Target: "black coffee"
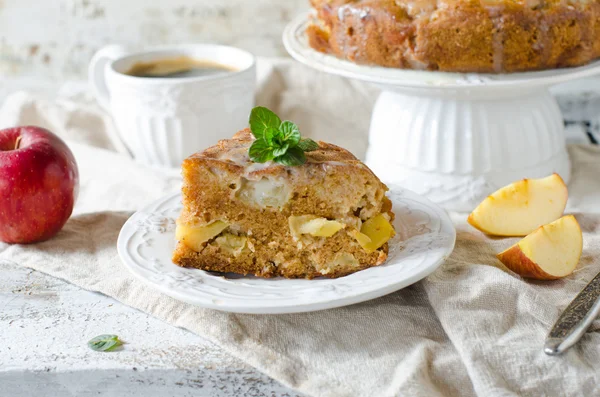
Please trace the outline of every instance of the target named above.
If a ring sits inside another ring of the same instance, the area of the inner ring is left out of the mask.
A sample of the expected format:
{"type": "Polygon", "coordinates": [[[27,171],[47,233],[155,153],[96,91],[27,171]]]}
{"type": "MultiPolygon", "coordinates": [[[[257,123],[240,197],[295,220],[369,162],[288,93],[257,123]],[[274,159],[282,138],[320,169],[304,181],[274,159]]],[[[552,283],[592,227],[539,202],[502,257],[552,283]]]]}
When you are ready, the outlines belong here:
{"type": "Polygon", "coordinates": [[[161,59],[148,62],[139,62],[133,65],[125,74],[136,77],[157,78],[176,78],[195,77],[208,76],[234,72],[234,68],[209,61],[200,60],[185,56],[180,57],[161,59]]]}

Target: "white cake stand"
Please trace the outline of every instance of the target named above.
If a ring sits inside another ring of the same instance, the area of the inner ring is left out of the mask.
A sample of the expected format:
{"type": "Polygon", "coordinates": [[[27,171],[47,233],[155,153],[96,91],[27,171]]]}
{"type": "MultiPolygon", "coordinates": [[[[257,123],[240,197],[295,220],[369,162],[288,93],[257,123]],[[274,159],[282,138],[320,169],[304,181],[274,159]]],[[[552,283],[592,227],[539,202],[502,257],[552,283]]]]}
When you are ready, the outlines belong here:
{"type": "Polygon", "coordinates": [[[398,184],[422,195],[450,210],[470,211],[484,198],[498,188],[524,177],[542,177],[557,171],[568,183],[570,176],[570,164],[565,144],[563,119],[557,103],[547,89],[552,85],[600,73],[600,61],[576,68],[498,75],[489,74],[451,73],[405,70],[357,65],[316,51],[309,47],[305,34],[308,19],[303,16],[291,22],[286,28],[283,37],[285,47],[296,60],[318,70],[376,84],[383,89],[373,110],[366,162],[383,181],[390,184],[398,184]]]}

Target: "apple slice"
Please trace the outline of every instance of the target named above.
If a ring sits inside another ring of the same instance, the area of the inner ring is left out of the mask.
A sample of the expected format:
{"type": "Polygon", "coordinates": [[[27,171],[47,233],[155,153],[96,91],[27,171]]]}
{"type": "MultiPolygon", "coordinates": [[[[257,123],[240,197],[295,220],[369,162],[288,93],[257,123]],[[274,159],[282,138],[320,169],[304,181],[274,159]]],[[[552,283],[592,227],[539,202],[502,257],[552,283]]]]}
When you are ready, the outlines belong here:
{"type": "Polygon", "coordinates": [[[541,280],[551,280],[564,277],[572,273],[579,261],[583,245],[582,232],[578,223],[574,216],[567,215],[547,225],[542,226],[505,251],[497,255],[498,259],[508,268],[523,277],[541,280]]]}
{"type": "Polygon", "coordinates": [[[303,234],[307,234],[318,237],[331,237],[340,230],[345,227],[345,225],[336,221],[327,220],[326,218],[318,217],[314,215],[303,215],[299,216],[290,216],[288,219],[290,230],[292,235],[297,238],[303,234]]]}
{"type": "Polygon", "coordinates": [[[204,247],[206,242],[221,234],[230,224],[226,222],[217,220],[207,225],[202,225],[177,222],[176,229],[176,239],[180,241],[193,250],[200,253],[204,247]]]}
{"type": "Polygon", "coordinates": [[[485,199],[468,217],[468,222],[474,227],[487,234],[499,236],[525,236],[541,226],[554,221],[561,217],[566,206],[568,195],[567,187],[561,177],[557,173],[541,179],[525,179],[514,183],[500,189],[485,199]]]}
{"type": "Polygon", "coordinates": [[[382,246],[395,235],[395,230],[387,218],[383,214],[379,214],[363,223],[360,231],[355,229],[350,231],[350,235],[354,237],[357,241],[367,253],[372,253],[382,246]]]}

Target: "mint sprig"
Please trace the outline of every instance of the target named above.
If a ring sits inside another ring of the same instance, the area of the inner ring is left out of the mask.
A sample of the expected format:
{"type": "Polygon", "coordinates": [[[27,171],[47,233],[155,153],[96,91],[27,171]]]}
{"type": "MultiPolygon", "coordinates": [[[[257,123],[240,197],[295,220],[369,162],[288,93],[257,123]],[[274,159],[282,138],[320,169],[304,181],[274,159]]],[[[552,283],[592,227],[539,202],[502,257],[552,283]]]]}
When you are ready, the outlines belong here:
{"type": "Polygon", "coordinates": [[[255,107],[251,113],[249,122],[251,131],[256,139],[249,149],[249,157],[253,162],[262,163],[273,161],[288,166],[295,166],[304,164],[306,160],[305,152],[317,150],[319,146],[316,142],[308,138],[302,138],[298,126],[290,121],[283,121],[272,111],[264,107],[255,107]]]}

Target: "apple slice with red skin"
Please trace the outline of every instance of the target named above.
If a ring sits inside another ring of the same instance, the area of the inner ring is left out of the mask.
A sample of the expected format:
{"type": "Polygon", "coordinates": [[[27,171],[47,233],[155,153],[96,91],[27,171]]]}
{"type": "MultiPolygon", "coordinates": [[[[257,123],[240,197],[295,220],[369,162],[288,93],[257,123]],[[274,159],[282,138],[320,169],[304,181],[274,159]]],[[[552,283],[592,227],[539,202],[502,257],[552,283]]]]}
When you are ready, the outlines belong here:
{"type": "Polygon", "coordinates": [[[26,126],[0,130],[0,240],[7,243],[31,243],[49,239],[59,232],[72,214],[79,187],[79,174],[77,164],[71,151],[61,139],[48,130],[33,126],[26,126]]]}
{"type": "Polygon", "coordinates": [[[552,280],[561,278],[571,274],[576,267],[581,257],[583,246],[582,232],[576,218],[569,214],[547,225],[542,226],[508,249],[498,254],[498,258],[507,268],[524,277],[541,280],[552,280]]]}

